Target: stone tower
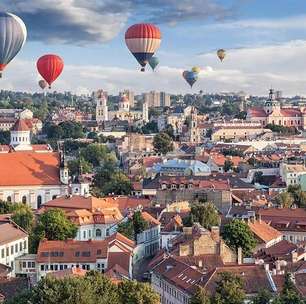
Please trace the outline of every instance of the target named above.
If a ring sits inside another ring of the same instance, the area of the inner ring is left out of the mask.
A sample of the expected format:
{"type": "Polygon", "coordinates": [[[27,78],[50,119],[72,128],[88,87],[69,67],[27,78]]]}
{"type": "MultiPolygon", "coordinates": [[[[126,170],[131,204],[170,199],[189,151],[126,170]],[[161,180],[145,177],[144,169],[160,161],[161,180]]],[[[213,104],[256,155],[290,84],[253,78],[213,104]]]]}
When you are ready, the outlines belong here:
{"type": "Polygon", "coordinates": [[[99,124],[99,122],[108,121],[108,114],[107,97],[107,93],[102,90],[100,90],[95,93],[96,105],[96,120],[99,124]]]}

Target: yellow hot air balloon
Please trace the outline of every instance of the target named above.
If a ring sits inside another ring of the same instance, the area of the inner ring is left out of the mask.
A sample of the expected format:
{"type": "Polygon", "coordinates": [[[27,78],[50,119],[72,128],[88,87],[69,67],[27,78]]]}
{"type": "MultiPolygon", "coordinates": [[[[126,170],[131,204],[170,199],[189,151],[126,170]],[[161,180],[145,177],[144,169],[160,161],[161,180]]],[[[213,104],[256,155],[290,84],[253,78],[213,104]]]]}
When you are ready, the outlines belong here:
{"type": "Polygon", "coordinates": [[[221,63],[224,59],[226,55],[226,51],[224,49],[220,49],[217,51],[217,55],[221,61],[221,63]]]}
{"type": "Polygon", "coordinates": [[[197,73],[195,74],[199,74],[201,70],[200,67],[196,66],[195,66],[193,67],[192,68],[192,72],[197,73]]]}

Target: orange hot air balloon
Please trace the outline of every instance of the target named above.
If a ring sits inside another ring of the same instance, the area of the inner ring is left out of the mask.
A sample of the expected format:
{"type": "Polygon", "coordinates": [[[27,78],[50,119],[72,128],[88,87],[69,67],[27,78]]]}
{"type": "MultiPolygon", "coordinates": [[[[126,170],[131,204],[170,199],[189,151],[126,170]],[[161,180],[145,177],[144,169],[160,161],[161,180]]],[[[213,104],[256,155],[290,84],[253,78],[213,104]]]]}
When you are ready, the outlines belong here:
{"type": "Polygon", "coordinates": [[[64,67],[64,63],[62,59],[58,56],[53,54],[48,54],[39,58],[37,62],[37,67],[38,71],[45,81],[49,84],[49,88],[51,88],[51,84],[57,79],[62,72],[64,67]]]}

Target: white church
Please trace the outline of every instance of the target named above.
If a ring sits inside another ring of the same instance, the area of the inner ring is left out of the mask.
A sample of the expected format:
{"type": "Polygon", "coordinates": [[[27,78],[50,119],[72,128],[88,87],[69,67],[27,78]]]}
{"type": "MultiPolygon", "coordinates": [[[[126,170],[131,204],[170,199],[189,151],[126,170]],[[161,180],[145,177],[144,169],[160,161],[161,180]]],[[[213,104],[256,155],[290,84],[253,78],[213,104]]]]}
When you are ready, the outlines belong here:
{"type": "Polygon", "coordinates": [[[102,90],[100,90],[95,93],[96,99],[96,121],[99,123],[116,119],[124,121],[133,122],[141,121],[141,122],[145,123],[149,122],[148,109],[148,104],[144,102],[142,111],[134,111],[130,109],[131,102],[130,101],[125,94],[121,95],[119,103],[119,111],[109,111],[107,104],[107,93],[102,90]]]}
{"type": "Polygon", "coordinates": [[[11,130],[11,138],[10,145],[0,145],[0,200],[11,202],[21,202],[30,206],[31,208],[36,209],[46,202],[56,198],[56,197],[68,194],[68,189],[69,179],[68,168],[60,153],[53,151],[49,145],[31,145],[31,133],[29,128],[24,120],[18,119],[11,130]]]}

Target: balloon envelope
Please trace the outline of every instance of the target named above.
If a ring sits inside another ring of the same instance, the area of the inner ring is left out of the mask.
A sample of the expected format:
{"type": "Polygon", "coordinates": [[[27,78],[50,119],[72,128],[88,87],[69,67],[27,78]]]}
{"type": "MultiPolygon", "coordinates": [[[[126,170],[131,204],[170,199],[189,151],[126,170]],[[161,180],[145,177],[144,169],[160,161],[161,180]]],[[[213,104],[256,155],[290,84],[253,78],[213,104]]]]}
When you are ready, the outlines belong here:
{"type": "Polygon", "coordinates": [[[221,61],[223,61],[226,55],[226,51],[224,49],[220,49],[217,51],[217,55],[221,61]]]}
{"type": "Polygon", "coordinates": [[[42,56],[38,59],[37,63],[37,67],[38,71],[45,81],[49,84],[49,88],[51,88],[51,84],[57,79],[62,72],[64,67],[64,63],[62,59],[59,56],[51,54],[50,54],[42,56]]]}
{"type": "Polygon", "coordinates": [[[192,69],[192,73],[193,72],[197,74],[199,74],[201,70],[200,67],[196,66],[195,65],[192,69]]]}
{"type": "Polygon", "coordinates": [[[184,71],[183,74],[184,79],[186,80],[188,84],[192,87],[194,83],[198,80],[198,74],[191,71],[184,71]]]}
{"type": "Polygon", "coordinates": [[[46,81],[44,80],[40,80],[38,83],[40,87],[40,88],[44,90],[48,85],[46,81]]]}
{"type": "Polygon", "coordinates": [[[154,56],[149,60],[149,65],[150,65],[153,71],[154,71],[156,67],[159,63],[159,61],[158,57],[154,56]]]}
{"type": "Polygon", "coordinates": [[[141,71],[144,71],[144,68],[159,47],[161,42],[161,33],[158,27],[152,24],[141,23],[143,24],[136,24],[129,27],[125,34],[125,41],[128,48],[142,67],[141,71]]]}
{"type": "Polygon", "coordinates": [[[1,78],[1,73],[9,62],[16,56],[23,46],[26,40],[27,34],[26,26],[22,20],[17,16],[10,13],[0,13],[0,76],[1,78]]]}

